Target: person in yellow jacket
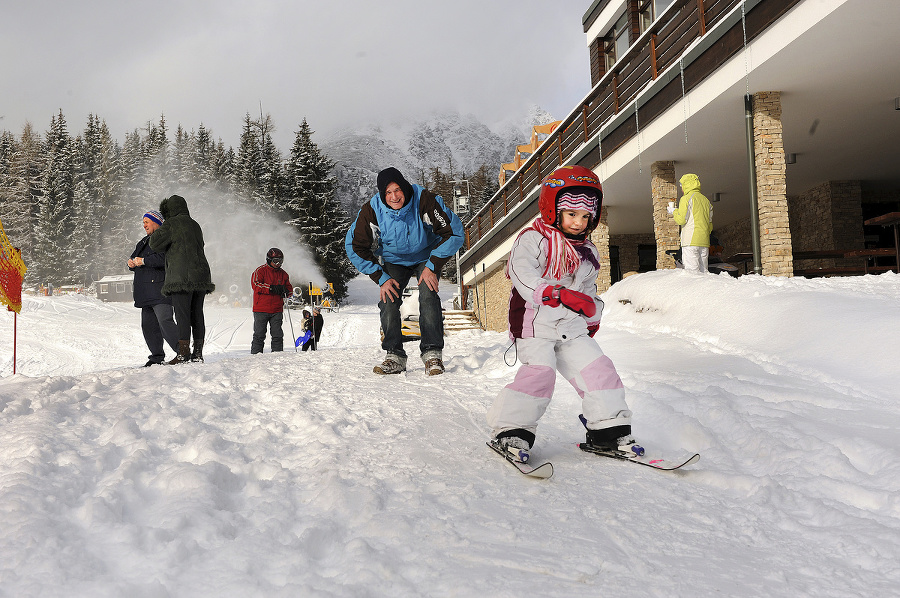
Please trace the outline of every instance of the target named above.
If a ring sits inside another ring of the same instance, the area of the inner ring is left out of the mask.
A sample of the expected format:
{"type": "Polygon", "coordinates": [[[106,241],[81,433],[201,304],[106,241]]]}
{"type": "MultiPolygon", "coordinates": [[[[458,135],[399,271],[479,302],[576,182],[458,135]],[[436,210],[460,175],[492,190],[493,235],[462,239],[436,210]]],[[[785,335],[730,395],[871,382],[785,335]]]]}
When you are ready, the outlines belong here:
{"type": "Polygon", "coordinates": [[[689,173],[681,176],[680,183],[684,195],[680,198],[677,209],[670,203],[668,210],[674,217],[675,222],[681,226],[682,262],[686,271],[708,272],[710,236],[713,226],[712,222],[713,214],[713,209],[710,202],[700,191],[700,181],[698,175],[689,173]]]}

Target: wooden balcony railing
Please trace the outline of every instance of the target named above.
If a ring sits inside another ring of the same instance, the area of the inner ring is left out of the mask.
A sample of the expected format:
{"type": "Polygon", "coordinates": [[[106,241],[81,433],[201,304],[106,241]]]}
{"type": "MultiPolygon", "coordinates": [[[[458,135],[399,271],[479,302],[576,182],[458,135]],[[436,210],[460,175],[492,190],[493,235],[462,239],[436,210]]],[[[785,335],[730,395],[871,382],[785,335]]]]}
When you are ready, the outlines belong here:
{"type": "MultiPolygon", "coordinates": [[[[745,0],[677,0],[651,25],[592,90],[581,105],[577,107],[510,178],[493,197],[465,226],[466,236],[463,253],[470,249],[488,234],[495,225],[538,186],[543,177],[568,160],[599,132],[602,127],[633,101],[645,86],[677,62],[691,44],[722,20],[745,0]]],[[[752,33],[757,34],[799,0],[757,0],[748,2],[745,6],[766,7],[757,13],[752,33]]],[[[633,120],[630,131],[627,126],[611,140],[611,146],[603,145],[603,158],[607,157],[636,133],[633,120]]],[[[732,54],[740,49],[744,39],[738,22],[737,40],[732,33],[728,47],[719,51],[732,54]]],[[[648,115],[647,123],[663,111],[657,104],[648,115]]],[[[601,160],[598,154],[592,164],[582,164],[593,168],[601,160]]],[[[694,87],[701,79],[696,75],[689,85],[694,87]]],[[[645,123],[642,109],[639,122],[645,123]]],[[[747,16],[749,34],[750,12],[747,16]]],[[[680,98],[681,88],[679,80],[678,93],[680,98]]]]}

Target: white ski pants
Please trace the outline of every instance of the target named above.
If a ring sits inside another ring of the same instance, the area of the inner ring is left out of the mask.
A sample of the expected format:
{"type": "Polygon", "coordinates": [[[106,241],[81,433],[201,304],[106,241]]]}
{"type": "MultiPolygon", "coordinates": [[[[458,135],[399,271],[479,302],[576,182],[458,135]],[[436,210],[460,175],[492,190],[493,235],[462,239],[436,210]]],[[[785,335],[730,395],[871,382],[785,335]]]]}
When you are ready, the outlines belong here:
{"type": "Polygon", "coordinates": [[[555,385],[557,370],[575,388],[582,400],[582,407],[589,429],[601,429],[622,425],[630,425],[632,412],[628,408],[624,398],[624,387],[611,360],[605,356],[596,341],[586,334],[570,340],[558,341],[536,338],[516,339],[517,357],[522,363],[513,382],[502,389],[487,413],[487,421],[492,429],[492,438],[505,431],[520,428],[535,434],[537,424],[549,405],[555,385]]]}
{"type": "Polygon", "coordinates": [[[682,246],[682,262],[686,271],[691,271],[708,273],[708,265],[709,247],[691,246],[682,246]]]}

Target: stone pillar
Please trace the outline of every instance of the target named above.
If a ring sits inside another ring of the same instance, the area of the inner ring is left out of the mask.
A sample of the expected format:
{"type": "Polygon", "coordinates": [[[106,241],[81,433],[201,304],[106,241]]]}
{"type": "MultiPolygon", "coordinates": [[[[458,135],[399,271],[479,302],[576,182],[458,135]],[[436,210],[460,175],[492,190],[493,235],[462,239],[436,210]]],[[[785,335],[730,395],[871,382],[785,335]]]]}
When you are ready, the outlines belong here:
{"type": "Polygon", "coordinates": [[[667,250],[678,249],[680,245],[679,227],[666,209],[669,202],[678,200],[678,192],[675,175],[675,163],[671,161],[656,161],[651,166],[651,195],[653,210],[653,220],[657,254],[656,265],[657,269],[675,269],[674,259],[665,253],[667,250]]]}
{"type": "Polygon", "coordinates": [[[760,233],[760,249],[763,275],[793,277],[792,245],[786,193],[786,168],[784,156],[781,116],[780,92],[757,92],[753,98],[754,149],[756,166],[760,233]]]}
{"type": "Polygon", "coordinates": [[[487,272],[482,281],[478,284],[477,303],[473,308],[477,316],[486,330],[502,332],[508,329],[508,314],[509,300],[512,284],[505,274],[506,261],[501,261],[497,267],[487,272]]]}
{"type": "Polygon", "coordinates": [[[608,208],[602,205],[598,225],[591,235],[591,240],[596,246],[598,250],[600,267],[597,278],[597,285],[598,293],[602,293],[609,289],[611,282],[610,245],[610,241],[608,219],[608,208]]]}

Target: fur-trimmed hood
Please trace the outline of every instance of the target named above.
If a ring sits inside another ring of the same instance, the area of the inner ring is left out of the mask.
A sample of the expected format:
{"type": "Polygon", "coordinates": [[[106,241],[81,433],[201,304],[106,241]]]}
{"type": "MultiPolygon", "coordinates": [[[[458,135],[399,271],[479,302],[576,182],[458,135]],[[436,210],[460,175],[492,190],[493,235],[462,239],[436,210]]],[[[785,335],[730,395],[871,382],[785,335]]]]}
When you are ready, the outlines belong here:
{"type": "Polygon", "coordinates": [[[160,211],[165,219],[164,223],[150,236],[150,246],[154,251],[165,252],[165,282],[162,289],[163,296],[200,291],[210,294],[216,289],[211,280],[211,272],[204,250],[204,243],[202,231],[198,223],[191,218],[185,199],[177,195],[173,195],[161,202],[160,211]]]}

